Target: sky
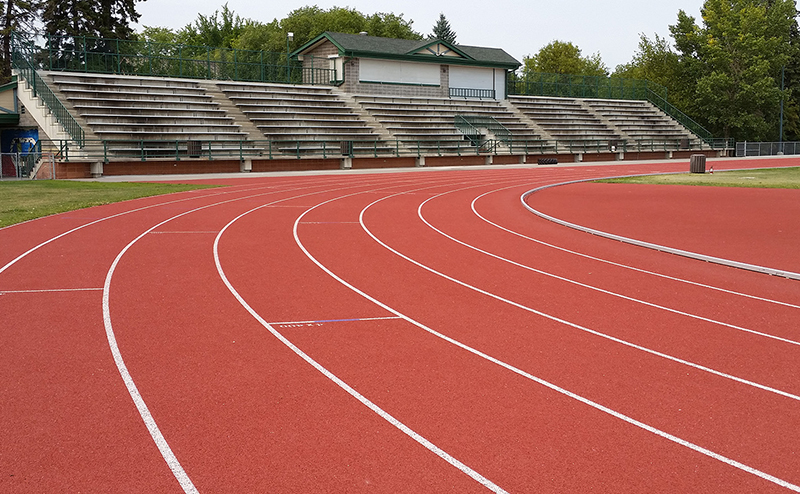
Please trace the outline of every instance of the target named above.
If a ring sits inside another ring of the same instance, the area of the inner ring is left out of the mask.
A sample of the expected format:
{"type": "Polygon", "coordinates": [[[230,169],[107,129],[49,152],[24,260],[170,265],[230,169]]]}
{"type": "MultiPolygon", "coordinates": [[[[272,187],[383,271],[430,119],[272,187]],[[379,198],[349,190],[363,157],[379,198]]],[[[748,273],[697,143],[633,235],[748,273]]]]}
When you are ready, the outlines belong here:
{"type": "MultiPolygon", "coordinates": [[[[422,0],[388,1],[366,0],[347,0],[342,2],[285,0],[280,1],[227,0],[229,8],[241,17],[263,22],[284,18],[294,9],[314,4],[325,10],[335,6],[353,8],[368,15],[379,12],[401,14],[405,20],[413,21],[412,29],[425,35],[430,33],[440,14],[444,13],[457,37],[457,44],[502,48],[521,62],[525,56],[534,54],[553,40],[571,42],[580,48],[584,56],[600,53],[602,59],[612,72],[617,65],[629,62],[636,51],[641,32],[653,39],[655,34],[669,38],[669,25],[675,24],[680,9],[699,20],[703,0],[662,0],[658,1],[612,0],[581,1],[575,0],[491,0],[487,1],[463,0],[456,2],[422,0]]],[[[220,9],[226,0],[146,0],[137,4],[137,10],[141,15],[137,26],[165,27],[178,29],[196,20],[198,14],[209,15],[220,9]]]]}

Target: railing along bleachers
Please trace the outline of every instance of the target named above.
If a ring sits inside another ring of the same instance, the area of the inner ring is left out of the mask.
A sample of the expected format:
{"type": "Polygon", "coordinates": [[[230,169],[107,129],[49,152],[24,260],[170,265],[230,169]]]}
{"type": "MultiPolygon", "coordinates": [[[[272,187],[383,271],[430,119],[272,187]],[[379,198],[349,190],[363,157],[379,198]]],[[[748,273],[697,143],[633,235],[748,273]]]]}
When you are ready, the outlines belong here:
{"type": "Polygon", "coordinates": [[[530,96],[510,96],[509,101],[529,118],[541,127],[557,140],[572,143],[579,146],[589,142],[604,141],[611,143],[620,141],[622,136],[582,106],[580,100],[569,98],[539,97],[530,96]]]}
{"type": "Polygon", "coordinates": [[[273,152],[302,156],[315,155],[386,153],[392,152],[394,148],[385,142],[341,99],[327,86],[297,86],[270,84],[252,84],[219,82],[218,87],[271,142],[273,152]]]}
{"type": "Polygon", "coordinates": [[[651,142],[654,146],[673,145],[681,148],[681,142],[687,146],[689,141],[699,141],[698,137],[646,101],[636,100],[610,100],[593,99],[584,101],[594,110],[612,123],[629,137],[628,147],[646,145],[651,142]]]}
{"type": "Polygon", "coordinates": [[[59,72],[48,74],[48,78],[102,144],[105,152],[115,156],[156,157],[172,157],[177,155],[196,157],[222,150],[238,150],[247,136],[205,91],[194,81],[186,80],[121,76],[92,75],[75,73],[59,72]]]}
{"type": "Polygon", "coordinates": [[[454,122],[456,116],[492,117],[510,132],[510,138],[497,151],[522,153],[545,152],[548,146],[536,132],[496,101],[489,100],[453,99],[366,95],[353,96],[361,107],[382,124],[397,140],[401,146],[415,154],[459,154],[475,153],[475,140],[458,130],[454,122]]]}

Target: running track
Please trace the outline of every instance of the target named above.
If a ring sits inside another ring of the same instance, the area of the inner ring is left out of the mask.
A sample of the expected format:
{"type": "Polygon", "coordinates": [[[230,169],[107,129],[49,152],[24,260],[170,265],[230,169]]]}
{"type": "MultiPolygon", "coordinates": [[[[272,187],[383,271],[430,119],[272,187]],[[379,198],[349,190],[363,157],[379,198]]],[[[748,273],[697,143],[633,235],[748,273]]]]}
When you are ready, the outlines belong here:
{"type": "MultiPolygon", "coordinates": [[[[507,168],[215,180],[227,187],[150,198],[56,215],[0,230],[0,405],[0,492],[511,492],[800,492],[800,283],[633,246],[570,229],[533,215],[519,198],[534,187],[586,178],[684,170],[685,162],[571,167],[507,168]]],[[[794,238],[774,234],[782,228],[797,233],[798,192],[778,192],[782,209],[750,197],[747,203],[709,191],[682,196],[673,189],[577,184],[546,189],[525,199],[531,207],[576,223],[678,248],[799,271],[794,238]],[[686,214],[685,201],[700,201],[686,214]]],[[[716,162],[718,169],[799,164],[798,160],[716,162]]]]}

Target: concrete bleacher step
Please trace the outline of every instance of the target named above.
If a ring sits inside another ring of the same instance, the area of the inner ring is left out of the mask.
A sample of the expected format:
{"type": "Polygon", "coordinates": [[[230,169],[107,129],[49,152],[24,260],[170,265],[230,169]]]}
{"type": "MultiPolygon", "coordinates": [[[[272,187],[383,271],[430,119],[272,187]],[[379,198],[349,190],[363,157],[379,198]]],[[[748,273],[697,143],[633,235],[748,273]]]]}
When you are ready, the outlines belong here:
{"type": "Polygon", "coordinates": [[[142,77],[59,73],[52,76],[52,82],[92,132],[95,138],[113,142],[105,148],[122,152],[131,146],[125,143],[139,143],[134,147],[141,152],[144,140],[148,142],[146,151],[157,153],[159,149],[166,149],[172,154],[181,149],[181,142],[233,142],[222,146],[239,147],[238,141],[246,140],[250,137],[248,132],[222,109],[212,94],[197,81],[142,77]],[[167,143],[157,141],[173,141],[167,143]]]}

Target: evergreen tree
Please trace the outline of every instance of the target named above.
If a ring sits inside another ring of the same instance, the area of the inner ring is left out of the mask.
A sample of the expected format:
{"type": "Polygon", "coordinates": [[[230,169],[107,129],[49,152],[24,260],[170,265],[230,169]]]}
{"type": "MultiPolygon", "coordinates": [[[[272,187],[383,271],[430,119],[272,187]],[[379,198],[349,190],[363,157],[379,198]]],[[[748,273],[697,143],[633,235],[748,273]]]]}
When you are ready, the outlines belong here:
{"type": "Polygon", "coordinates": [[[439,19],[433,27],[430,39],[438,39],[454,45],[456,42],[456,34],[451,28],[449,23],[443,13],[440,13],[439,19]]]}
{"type": "Polygon", "coordinates": [[[11,79],[11,40],[12,32],[17,31],[34,32],[34,24],[42,7],[41,1],[37,0],[7,0],[4,2],[0,2],[0,6],[4,15],[2,29],[2,59],[0,62],[0,83],[4,83],[11,79]]]}
{"type": "MultiPolygon", "coordinates": [[[[42,16],[46,34],[54,37],[52,48],[65,48],[73,44],[73,40],[67,40],[59,37],[88,37],[118,39],[131,39],[134,35],[134,31],[129,24],[137,21],[140,15],[136,12],[135,3],[142,0],[46,0],[42,16]]],[[[103,49],[99,46],[93,46],[92,49],[103,49]]]]}

